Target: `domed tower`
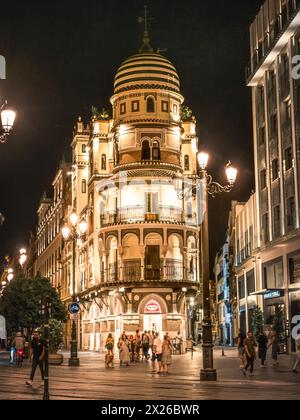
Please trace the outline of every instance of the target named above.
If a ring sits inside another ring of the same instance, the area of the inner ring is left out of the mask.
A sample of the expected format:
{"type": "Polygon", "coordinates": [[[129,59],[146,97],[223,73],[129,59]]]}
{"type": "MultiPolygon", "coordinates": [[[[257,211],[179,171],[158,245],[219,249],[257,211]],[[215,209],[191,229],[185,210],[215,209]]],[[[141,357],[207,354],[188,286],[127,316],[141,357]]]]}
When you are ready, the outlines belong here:
{"type": "Polygon", "coordinates": [[[146,31],[141,52],[126,59],[117,70],[114,81],[114,93],[111,99],[113,112],[111,120],[106,121],[94,119],[89,147],[90,159],[97,171],[90,170],[89,181],[90,210],[93,227],[88,242],[93,245],[94,262],[93,296],[101,296],[100,306],[93,309],[93,314],[84,313],[83,322],[90,324],[99,318],[101,347],[110,331],[117,337],[123,330],[128,334],[134,334],[136,330],[156,330],[162,334],[166,332],[174,338],[180,330],[182,337],[191,336],[191,325],[188,321],[188,303],[199,290],[199,274],[198,251],[199,232],[196,214],[197,203],[192,193],[183,199],[178,192],[179,183],[196,173],[196,155],[198,144],[195,128],[195,119],[187,113],[182,119],[182,107],[184,99],[180,92],[180,80],[174,65],[166,58],[151,49],[148,35],[146,31]],[[105,167],[100,165],[105,156],[105,167]]]}

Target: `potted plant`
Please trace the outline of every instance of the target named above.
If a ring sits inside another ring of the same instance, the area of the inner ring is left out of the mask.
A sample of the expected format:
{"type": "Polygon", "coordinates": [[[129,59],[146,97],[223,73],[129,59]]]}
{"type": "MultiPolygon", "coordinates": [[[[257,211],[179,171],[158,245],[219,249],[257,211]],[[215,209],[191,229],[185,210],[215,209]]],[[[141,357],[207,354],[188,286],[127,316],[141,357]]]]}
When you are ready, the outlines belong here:
{"type": "MultiPolygon", "coordinates": [[[[60,353],[58,353],[59,348],[60,349],[63,342],[63,323],[53,318],[49,320],[49,364],[54,365],[61,365],[63,362],[63,355],[60,353]]],[[[42,336],[44,336],[44,328],[42,328],[42,336]]]]}

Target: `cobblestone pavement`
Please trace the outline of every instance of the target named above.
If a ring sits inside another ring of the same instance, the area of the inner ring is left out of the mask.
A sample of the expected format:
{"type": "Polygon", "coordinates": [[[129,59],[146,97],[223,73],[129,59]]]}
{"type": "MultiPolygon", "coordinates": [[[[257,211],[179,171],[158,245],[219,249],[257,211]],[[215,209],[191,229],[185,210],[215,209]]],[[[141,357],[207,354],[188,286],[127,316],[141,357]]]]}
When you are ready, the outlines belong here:
{"type": "MultiPolygon", "coordinates": [[[[104,354],[88,352],[80,353],[81,367],[68,367],[68,353],[64,353],[65,358],[63,366],[50,366],[50,399],[113,400],[196,400],[217,399],[221,400],[232,399],[264,399],[284,400],[295,399],[300,400],[300,373],[297,375],[291,372],[293,357],[284,355],[280,356],[280,367],[273,367],[270,360],[266,368],[261,369],[257,360],[253,377],[244,377],[239,367],[236,349],[226,349],[224,358],[221,349],[216,348],[214,352],[215,364],[218,374],[218,381],[214,383],[205,383],[199,381],[199,372],[201,365],[201,349],[197,348],[191,359],[191,353],[179,356],[174,356],[170,375],[162,376],[151,372],[151,362],[140,362],[128,367],[119,367],[118,356],[115,356],[115,367],[111,369],[104,369],[104,354]]],[[[29,361],[25,361],[22,368],[17,368],[8,364],[8,353],[2,352],[0,356],[0,400],[27,399],[42,399],[43,389],[40,385],[40,375],[38,371],[32,388],[25,385],[30,373],[29,361]]]]}

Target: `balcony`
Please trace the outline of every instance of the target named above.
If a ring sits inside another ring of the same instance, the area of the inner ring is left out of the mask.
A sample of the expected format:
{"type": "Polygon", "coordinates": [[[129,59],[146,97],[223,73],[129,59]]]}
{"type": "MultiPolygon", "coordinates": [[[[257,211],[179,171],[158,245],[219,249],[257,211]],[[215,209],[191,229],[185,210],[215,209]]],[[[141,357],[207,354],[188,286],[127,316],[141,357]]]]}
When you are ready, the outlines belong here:
{"type": "Polygon", "coordinates": [[[123,267],[118,267],[117,264],[110,264],[108,269],[101,272],[101,283],[127,283],[162,282],[183,282],[196,283],[196,272],[194,271],[185,272],[184,268],[181,262],[170,262],[166,261],[165,265],[161,259],[160,266],[156,268],[151,265],[141,266],[141,260],[137,259],[138,260],[123,261],[123,267]]]}
{"type": "Polygon", "coordinates": [[[158,222],[178,223],[182,223],[195,220],[195,213],[191,214],[184,214],[181,209],[176,208],[172,207],[160,206],[157,211],[151,212],[146,212],[143,206],[136,206],[135,207],[125,208],[120,210],[115,213],[105,213],[100,216],[100,226],[104,227],[115,224],[129,223],[158,222]]]}

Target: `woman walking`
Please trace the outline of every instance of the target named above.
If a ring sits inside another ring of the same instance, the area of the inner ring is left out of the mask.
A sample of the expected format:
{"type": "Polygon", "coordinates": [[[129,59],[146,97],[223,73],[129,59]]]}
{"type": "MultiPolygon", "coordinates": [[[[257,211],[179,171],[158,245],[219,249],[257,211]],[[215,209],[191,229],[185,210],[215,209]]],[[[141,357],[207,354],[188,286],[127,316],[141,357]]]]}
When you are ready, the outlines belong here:
{"type": "Polygon", "coordinates": [[[172,347],[167,335],[165,335],[164,338],[162,346],[162,367],[163,373],[168,374],[169,372],[170,366],[172,362],[172,347]]]}
{"type": "Polygon", "coordinates": [[[134,340],[133,335],[130,335],[128,341],[128,347],[130,355],[130,360],[132,364],[134,362],[135,348],[135,344],[134,340]]]}
{"type": "Polygon", "coordinates": [[[279,344],[278,336],[276,331],[274,330],[272,330],[270,338],[270,343],[268,347],[269,348],[271,347],[272,352],[273,366],[279,366],[278,358],[279,344]]]}
{"type": "Polygon", "coordinates": [[[120,338],[118,345],[119,351],[120,365],[121,367],[123,363],[127,365],[125,366],[130,366],[130,356],[129,349],[127,344],[127,340],[125,341],[124,341],[121,339],[120,338]]]}

